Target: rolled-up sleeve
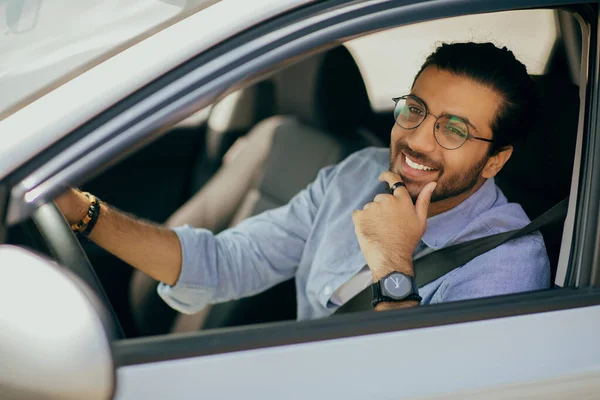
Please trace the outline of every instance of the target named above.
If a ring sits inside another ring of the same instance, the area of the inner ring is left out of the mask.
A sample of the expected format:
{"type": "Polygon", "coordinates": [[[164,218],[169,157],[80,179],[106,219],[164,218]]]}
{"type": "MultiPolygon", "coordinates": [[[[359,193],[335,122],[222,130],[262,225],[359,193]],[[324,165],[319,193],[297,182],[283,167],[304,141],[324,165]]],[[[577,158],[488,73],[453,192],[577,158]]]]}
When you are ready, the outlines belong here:
{"type": "Polygon", "coordinates": [[[189,314],[197,312],[210,303],[222,302],[256,294],[293,276],[302,256],[303,250],[328,185],[335,173],[336,167],[332,166],[321,170],[314,182],[298,194],[286,205],[250,218],[235,227],[222,232],[216,236],[206,229],[184,226],[173,229],[180,241],[182,252],[182,269],[177,283],[172,286],[162,283],[158,285],[158,293],[169,306],[181,312],[189,314]]]}

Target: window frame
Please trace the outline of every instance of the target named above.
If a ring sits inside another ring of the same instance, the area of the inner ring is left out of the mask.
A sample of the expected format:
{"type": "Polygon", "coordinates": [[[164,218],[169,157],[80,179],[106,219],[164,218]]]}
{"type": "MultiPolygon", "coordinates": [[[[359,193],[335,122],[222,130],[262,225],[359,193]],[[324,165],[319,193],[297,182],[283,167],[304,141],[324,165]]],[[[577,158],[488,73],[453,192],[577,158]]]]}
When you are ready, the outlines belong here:
{"type": "Polygon", "coordinates": [[[120,367],[200,357],[244,351],[362,336],[429,328],[509,317],[528,315],[600,305],[600,289],[592,288],[581,289],[565,288],[469,300],[381,312],[362,312],[333,316],[323,319],[300,321],[289,321],[195,332],[191,334],[170,334],[141,338],[114,340],[111,345],[116,366],[120,367]]]}
{"type": "MultiPolygon", "coordinates": [[[[521,2],[511,0],[474,2],[462,0],[422,3],[392,0],[351,2],[327,1],[299,9],[239,35],[197,56],[99,115],[51,147],[8,177],[7,182],[12,186],[11,199],[14,214],[21,217],[60,193],[66,183],[79,184],[92,173],[101,170],[116,161],[115,154],[131,152],[160,134],[163,129],[195,111],[208,105],[241,83],[264,73],[264,69],[339,40],[365,32],[427,20],[484,12],[504,11],[510,9],[564,6],[564,1],[529,1],[526,8],[521,2]],[[251,46],[268,33],[286,31],[287,33],[256,48],[251,46]],[[65,155],[64,151],[85,137],[88,145],[65,155]],[[211,70],[208,62],[221,57],[229,61],[224,66],[211,70]],[[32,190],[36,191],[36,201],[24,201],[32,190]],[[308,18],[314,18],[314,24],[307,26],[303,22],[308,18]],[[32,187],[24,184],[24,180],[37,183],[32,187]]],[[[568,309],[600,304],[600,290],[583,288],[589,284],[598,285],[598,209],[593,204],[600,204],[600,181],[593,168],[600,158],[600,141],[589,134],[583,136],[582,164],[572,248],[570,284],[577,282],[581,288],[527,293],[460,302],[460,309],[452,303],[379,313],[361,313],[314,321],[286,322],[177,336],[168,335],[152,338],[119,340],[113,343],[114,354],[119,366],[299,343],[412,329],[568,309]]],[[[585,132],[596,132],[598,128],[598,90],[597,17],[593,8],[582,5],[572,8],[589,24],[590,38],[589,74],[585,102],[585,132]]]]}

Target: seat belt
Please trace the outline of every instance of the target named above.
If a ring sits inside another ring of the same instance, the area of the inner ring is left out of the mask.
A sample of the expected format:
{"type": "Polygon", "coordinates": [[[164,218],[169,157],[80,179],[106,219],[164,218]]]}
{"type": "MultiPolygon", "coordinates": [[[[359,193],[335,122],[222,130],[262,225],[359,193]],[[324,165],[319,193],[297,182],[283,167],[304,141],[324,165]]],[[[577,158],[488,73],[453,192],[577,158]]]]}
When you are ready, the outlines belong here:
{"type": "MultiPolygon", "coordinates": [[[[464,242],[444,248],[426,255],[413,261],[416,285],[420,288],[481,255],[508,241],[521,237],[534,232],[547,225],[564,220],[568,209],[568,198],[566,198],[523,228],[492,235],[464,242]]],[[[335,314],[372,310],[371,302],[372,296],[370,285],[336,310],[335,314]]]]}

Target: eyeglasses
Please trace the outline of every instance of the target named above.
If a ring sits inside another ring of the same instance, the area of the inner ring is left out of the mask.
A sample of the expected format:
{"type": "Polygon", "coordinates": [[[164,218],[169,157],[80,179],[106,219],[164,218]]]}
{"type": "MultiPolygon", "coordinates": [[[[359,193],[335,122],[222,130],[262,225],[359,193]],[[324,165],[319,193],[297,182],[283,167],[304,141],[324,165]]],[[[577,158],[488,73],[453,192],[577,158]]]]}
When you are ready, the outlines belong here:
{"type": "Polygon", "coordinates": [[[394,115],[395,121],[399,126],[405,129],[417,129],[429,114],[436,118],[436,122],[434,126],[434,136],[438,144],[443,148],[449,150],[453,150],[459,148],[469,139],[474,139],[492,143],[494,140],[474,136],[469,133],[468,124],[462,119],[458,117],[450,115],[446,115],[436,116],[428,112],[427,108],[421,99],[412,95],[407,95],[392,99],[395,103],[394,115]]]}

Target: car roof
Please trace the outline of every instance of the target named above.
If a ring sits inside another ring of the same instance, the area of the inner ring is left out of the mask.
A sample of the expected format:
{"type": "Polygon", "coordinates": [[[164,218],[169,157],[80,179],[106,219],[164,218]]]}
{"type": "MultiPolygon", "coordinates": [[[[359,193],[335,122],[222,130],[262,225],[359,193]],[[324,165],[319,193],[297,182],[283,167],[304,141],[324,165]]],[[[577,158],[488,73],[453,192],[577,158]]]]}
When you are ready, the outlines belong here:
{"type": "Polygon", "coordinates": [[[81,73],[153,34],[209,7],[221,0],[188,0],[184,1],[156,0],[99,1],[95,0],[54,0],[43,5],[38,1],[25,1],[20,10],[13,1],[6,9],[6,18],[0,18],[0,30],[4,29],[5,33],[0,43],[0,85],[4,90],[0,92],[0,116],[9,115],[19,108],[81,73]]]}
{"type": "Polygon", "coordinates": [[[222,0],[143,40],[95,66],[5,117],[0,123],[0,179],[93,117],[163,74],[205,50],[246,29],[270,18],[316,0],[255,0],[251,2],[244,0],[222,0]]]}

